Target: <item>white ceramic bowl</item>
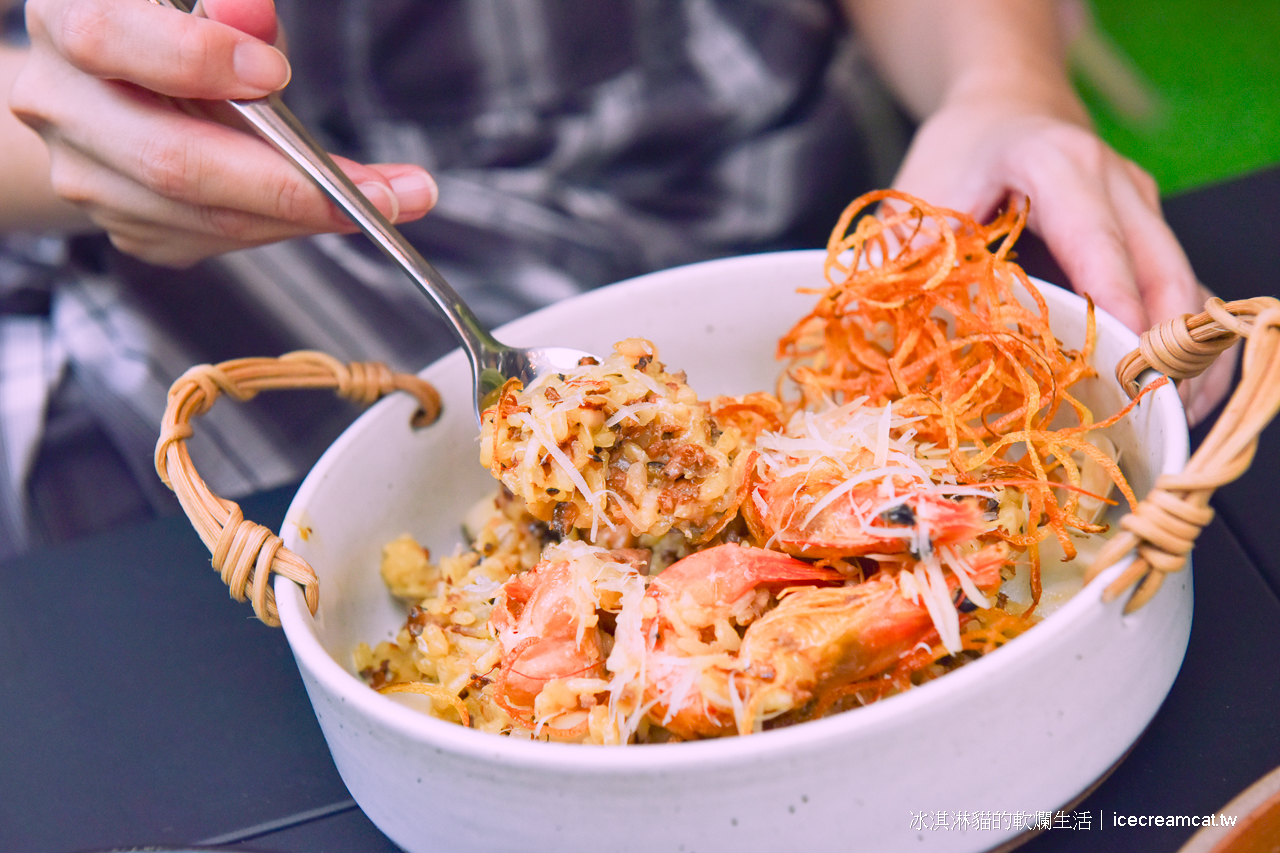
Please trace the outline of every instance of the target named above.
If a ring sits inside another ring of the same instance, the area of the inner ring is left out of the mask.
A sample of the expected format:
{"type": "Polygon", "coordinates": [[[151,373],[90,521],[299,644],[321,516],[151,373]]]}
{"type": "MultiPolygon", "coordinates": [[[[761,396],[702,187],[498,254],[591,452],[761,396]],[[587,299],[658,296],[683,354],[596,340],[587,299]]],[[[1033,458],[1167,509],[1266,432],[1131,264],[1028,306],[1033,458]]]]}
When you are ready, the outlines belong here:
{"type": "MultiPolygon", "coordinates": [[[[382,544],[408,531],[440,554],[460,543],[459,518],[495,484],[480,466],[467,363],[457,350],[425,371],[447,402],[441,421],[425,431],[410,431],[411,400],[389,398],[365,414],[331,447],[301,486],[281,531],[287,544],[310,562],[320,577],[320,610],[313,619],[290,581],[275,583],[281,620],[337,767],[358,804],[381,830],[407,851],[567,850],[656,851],[897,850],[974,851],[1007,842],[1038,815],[1070,804],[1119,761],[1154,715],[1180,668],[1189,632],[1192,600],[1190,571],[1174,575],[1148,606],[1129,617],[1100,600],[1101,587],[1123,567],[1118,565],[1027,634],[1006,647],[932,683],[851,713],[748,737],[669,745],[613,748],[535,743],[475,732],[436,720],[368,689],[353,672],[352,648],[392,636],[405,612],[387,593],[377,572],[382,544]],[[931,829],[943,813],[949,827],[931,829]]],[[[704,396],[772,388],[775,342],[813,303],[795,288],[822,286],[822,251],[760,255],[710,262],[644,276],[551,307],[501,328],[499,338],[514,344],[559,344],[605,353],[622,337],[653,339],[668,366],[687,369],[691,386],[704,396]]],[[[1159,473],[1181,471],[1189,452],[1183,412],[1172,387],[1148,397],[1113,433],[1135,492],[1145,495],[1159,473]]],[[[1114,411],[1123,401],[1111,371],[1137,338],[1111,317],[1099,314],[1098,379],[1085,396],[1098,412],[1114,411]]],[[[1072,293],[1044,284],[1058,337],[1076,347],[1083,339],[1084,302],[1072,293]]]]}

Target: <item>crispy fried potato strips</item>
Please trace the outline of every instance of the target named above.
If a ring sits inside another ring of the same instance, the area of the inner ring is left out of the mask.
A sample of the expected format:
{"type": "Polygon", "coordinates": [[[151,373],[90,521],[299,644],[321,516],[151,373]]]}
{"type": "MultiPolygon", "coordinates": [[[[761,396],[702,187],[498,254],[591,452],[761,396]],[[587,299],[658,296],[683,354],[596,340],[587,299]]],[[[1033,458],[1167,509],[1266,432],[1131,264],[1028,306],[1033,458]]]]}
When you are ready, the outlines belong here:
{"type": "MultiPolygon", "coordinates": [[[[1044,299],[1009,253],[1025,224],[1027,206],[1012,205],[988,225],[900,192],[883,190],[865,194],[846,208],[829,238],[825,274],[829,285],[813,309],[779,342],[779,357],[788,364],[779,392],[794,409],[816,409],[826,400],[842,403],[865,395],[874,406],[891,402],[903,416],[920,416],[917,439],[948,448],[952,467],[962,482],[1016,481],[1029,498],[1029,531],[1006,531],[1008,542],[1023,549],[1054,535],[1069,558],[1076,553],[1067,529],[1097,530],[1075,514],[1081,493],[1079,468],[1070,457],[1075,450],[1103,465],[1132,508],[1137,502],[1115,463],[1104,457],[1082,434],[1119,419],[1128,408],[1101,424],[1069,390],[1074,383],[1095,373],[1090,362],[1097,335],[1091,302],[1083,348],[1070,350],[1054,337],[1044,299]],[[1075,419],[1067,428],[1051,426],[1065,419],[1075,419]]],[[[1039,596],[1038,561],[1031,547],[1033,594],[1039,596]]]]}

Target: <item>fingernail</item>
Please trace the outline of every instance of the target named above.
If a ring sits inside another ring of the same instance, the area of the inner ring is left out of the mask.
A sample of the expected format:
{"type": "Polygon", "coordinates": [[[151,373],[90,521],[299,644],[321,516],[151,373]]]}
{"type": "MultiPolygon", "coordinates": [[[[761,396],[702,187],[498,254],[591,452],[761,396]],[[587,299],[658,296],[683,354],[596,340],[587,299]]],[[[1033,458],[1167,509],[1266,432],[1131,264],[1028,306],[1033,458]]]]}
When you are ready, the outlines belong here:
{"type": "Polygon", "coordinates": [[[427,172],[412,172],[390,179],[390,188],[398,196],[401,209],[407,211],[424,211],[433,207],[438,197],[438,186],[427,172]]]}
{"type": "Polygon", "coordinates": [[[277,91],[287,85],[291,77],[291,68],[287,60],[281,52],[275,48],[258,41],[245,41],[236,46],[233,56],[233,67],[238,79],[246,86],[265,92],[277,91]]]}
{"type": "Polygon", "coordinates": [[[357,185],[363,194],[376,204],[379,196],[387,200],[390,208],[385,214],[388,221],[394,222],[398,219],[400,210],[400,201],[395,192],[385,184],[374,182],[368,182],[357,185]]]}

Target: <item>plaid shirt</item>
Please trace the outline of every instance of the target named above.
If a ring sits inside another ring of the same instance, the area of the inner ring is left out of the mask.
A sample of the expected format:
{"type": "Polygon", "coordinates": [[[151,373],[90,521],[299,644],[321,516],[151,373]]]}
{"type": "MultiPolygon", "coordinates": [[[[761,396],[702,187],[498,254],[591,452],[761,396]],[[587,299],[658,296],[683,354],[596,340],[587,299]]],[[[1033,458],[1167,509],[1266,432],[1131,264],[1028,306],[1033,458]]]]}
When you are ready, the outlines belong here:
{"type": "MultiPolygon", "coordinates": [[[[490,326],[593,287],[651,270],[728,254],[822,244],[840,209],[858,192],[888,183],[906,142],[902,120],[867,70],[833,3],[811,0],[279,0],[295,72],[287,99],[331,149],[357,159],[421,163],[441,187],[437,208],[403,230],[490,326]]],[[[175,509],[150,462],[168,384],[194,363],[308,347],[346,359],[374,359],[415,370],[455,345],[425,300],[362,239],[325,236],[230,254],[186,271],[160,270],[120,256],[99,239],[69,244],[10,237],[0,281],[0,553],[175,509]]],[[[233,497],[297,480],[353,413],[341,403],[290,393],[243,406],[221,403],[197,425],[192,455],[214,491],[233,497]]]]}

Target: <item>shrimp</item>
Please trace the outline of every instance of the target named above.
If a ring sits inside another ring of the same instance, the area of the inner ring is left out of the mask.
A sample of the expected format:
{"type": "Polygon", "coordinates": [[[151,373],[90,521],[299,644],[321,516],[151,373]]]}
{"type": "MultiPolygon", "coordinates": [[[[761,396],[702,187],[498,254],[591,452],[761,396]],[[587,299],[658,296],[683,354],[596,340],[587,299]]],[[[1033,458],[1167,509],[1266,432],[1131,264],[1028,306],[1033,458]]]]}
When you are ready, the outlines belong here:
{"type": "MultiPolygon", "coordinates": [[[[738,733],[751,733],[757,722],[804,706],[823,685],[855,682],[883,673],[899,662],[902,656],[936,630],[933,616],[923,596],[911,596],[900,582],[901,575],[883,572],[857,585],[788,590],[777,606],[747,628],[737,657],[738,670],[729,688],[738,691],[743,710],[738,719],[738,733]]],[[[983,592],[998,588],[1006,547],[992,544],[968,558],[970,577],[983,592]]],[[[958,609],[972,609],[954,573],[945,582],[958,609]]]]}
{"type": "Polygon", "coordinates": [[[646,698],[649,705],[648,718],[684,739],[731,733],[734,723],[732,700],[724,690],[713,687],[722,668],[734,666],[732,654],[741,640],[734,625],[747,624],[759,617],[769,603],[769,586],[843,582],[844,576],[836,570],[817,567],[781,553],[748,546],[724,544],[684,557],[651,580],[646,592],[644,629],[647,646],[646,698]]]}
{"type": "Polygon", "coordinates": [[[600,675],[605,657],[598,614],[618,598],[623,585],[640,577],[640,570],[646,567],[647,552],[632,550],[609,551],[580,543],[568,542],[546,549],[544,560],[529,571],[514,576],[503,585],[488,622],[501,650],[499,675],[495,680],[494,699],[519,723],[531,724],[536,710],[536,701],[549,683],[578,676],[600,675]]]}
{"type": "Polygon", "coordinates": [[[694,553],[676,562],[650,581],[646,595],[655,601],[666,625],[676,628],[681,633],[711,627],[717,620],[741,612],[748,598],[761,586],[794,583],[843,580],[843,575],[832,569],[820,568],[778,552],[738,544],[725,544],[694,553]]]}
{"type": "Polygon", "coordinates": [[[798,412],[781,432],[760,434],[756,441],[757,456],[741,513],[757,542],[799,557],[838,559],[873,554],[909,553],[917,559],[927,558],[934,548],[972,540],[993,528],[999,503],[990,490],[957,484],[938,448],[915,440],[915,429],[920,417],[904,417],[892,405],[867,406],[865,397],[820,413],[798,412]]]}
{"type": "MultiPolygon", "coordinates": [[[[656,603],[649,664],[649,719],[684,739],[753,732],[758,722],[804,706],[823,685],[849,683],[883,673],[936,630],[932,605],[915,584],[915,569],[883,570],[866,582],[850,583],[836,570],[815,567],[777,552],[723,545],[685,558],[652,582],[648,594],[656,603]],[[750,615],[761,585],[789,583],[778,595],[778,605],[750,619],[741,637],[725,643],[722,625],[734,611],[750,615]],[[905,573],[914,583],[898,581],[905,573]]],[[[964,581],[953,572],[944,582],[953,606],[970,610],[966,588],[978,596],[999,586],[1008,546],[996,543],[964,557],[964,581]]]]}
{"type": "Polygon", "coordinates": [[[744,504],[744,516],[754,536],[789,554],[811,558],[842,558],[877,553],[909,553],[917,559],[928,555],[935,547],[973,540],[993,527],[1000,501],[971,488],[912,485],[904,489],[895,477],[893,493],[886,499],[881,482],[864,482],[840,493],[841,483],[832,479],[815,478],[811,473],[799,473],[757,485],[751,500],[744,504]]]}

